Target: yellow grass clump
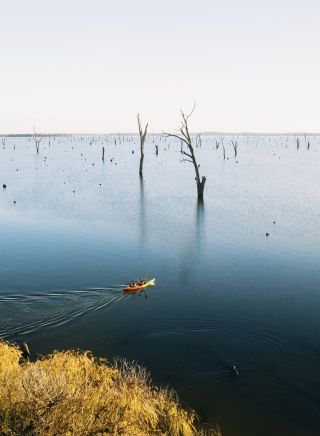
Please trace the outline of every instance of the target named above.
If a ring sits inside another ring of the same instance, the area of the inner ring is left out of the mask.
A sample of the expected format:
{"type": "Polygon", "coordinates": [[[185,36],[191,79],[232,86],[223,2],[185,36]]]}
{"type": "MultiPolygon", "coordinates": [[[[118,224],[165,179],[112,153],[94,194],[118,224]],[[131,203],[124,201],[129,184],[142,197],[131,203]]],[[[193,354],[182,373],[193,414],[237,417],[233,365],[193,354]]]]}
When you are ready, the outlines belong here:
{"type": "Polygon", "coordinates": [[[94,358],[89,352],[83,353],[72,351],[56,352],[31,363],[22,361],[22,352],[16,345],[12,345],[0,340],[0,434],[13,436],[18,435],[123,435],[138,436],[157,435],[180,436],[202,435],[219,436],[219,430],[198,427],[196,413],[182,408],[175,393],[169,390],[152,386],[148,375],[144,369],[139,366],[122,361],[111,366],[106,360],[94,358]]]}

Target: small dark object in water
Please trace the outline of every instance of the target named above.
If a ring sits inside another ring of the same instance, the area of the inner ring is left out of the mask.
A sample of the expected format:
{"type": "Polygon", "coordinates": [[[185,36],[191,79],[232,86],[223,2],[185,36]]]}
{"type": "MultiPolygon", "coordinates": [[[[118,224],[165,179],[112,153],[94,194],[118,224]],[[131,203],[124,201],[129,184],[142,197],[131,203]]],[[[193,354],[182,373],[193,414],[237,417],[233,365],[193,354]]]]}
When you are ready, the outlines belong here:
{"type": "Polygon", "coordinates": [[[3,189],[6,189],[7,187],[7,185],[5,184],[3,184],[3,189]]]}
{"type": "Polygon", "coordinates": [[[269,233],[266,233],[266,237],[270,236],[269,235],[269,233]]]}
{"type": "Polygon", "coordinates": [[[14,199],[13,203],[16,204],[16,201],[14,199]]]}
{"type": "Polygon", "coordinates": [[[132,150],[132,154],[134,154],[134,150],[132,150]]]}
{"type": "Polygon", "coordinates": [[[275,222],[277,221],[273,221],[273,224],[277,223],[275,222]]]}
{"type": "Polygon", "coordinates": [[[237,369],[236,365],[233,365],[233,370],[236,376],[239,376],[239,373],[237,369]]]}

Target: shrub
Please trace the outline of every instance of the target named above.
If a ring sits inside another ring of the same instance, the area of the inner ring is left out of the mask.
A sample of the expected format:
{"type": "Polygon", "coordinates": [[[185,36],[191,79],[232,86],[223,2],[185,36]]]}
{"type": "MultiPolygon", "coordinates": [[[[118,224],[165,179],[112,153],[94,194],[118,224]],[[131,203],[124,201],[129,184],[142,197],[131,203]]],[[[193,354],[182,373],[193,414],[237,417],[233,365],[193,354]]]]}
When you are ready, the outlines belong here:
{"type": "Polygon", "coordinates": [[[0,341],[0,433],[4,435],[123,435],[159,435],[178,436],[201,435],[220,436],[220,431],[197,426],[198,419],[194,411],[186,410],[182,408],[174,391],[153,386],[145,369],[135,364],[119,361],[111,365],[104,359],[96,359],[88,352],[83,353],[75,351],[55,352],[32,363],[21,361],[22,353],[17,346],[0,341]]]}

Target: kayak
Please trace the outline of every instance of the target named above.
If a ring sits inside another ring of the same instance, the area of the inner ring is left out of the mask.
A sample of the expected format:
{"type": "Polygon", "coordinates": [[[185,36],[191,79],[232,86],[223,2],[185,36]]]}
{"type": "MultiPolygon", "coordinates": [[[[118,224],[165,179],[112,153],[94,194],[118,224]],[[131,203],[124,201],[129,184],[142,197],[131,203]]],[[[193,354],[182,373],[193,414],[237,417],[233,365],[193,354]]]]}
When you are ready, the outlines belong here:
{"type": "Polygon", "coordinates": [[[155,284],[155,278],[151,279],[153,280],[150,280],[142,285],[133,286],[129,286],[123,289],[123,291],[127,292],[130,291],[138,291],[146,288],[150,286],[154,286],[155,284]]]}

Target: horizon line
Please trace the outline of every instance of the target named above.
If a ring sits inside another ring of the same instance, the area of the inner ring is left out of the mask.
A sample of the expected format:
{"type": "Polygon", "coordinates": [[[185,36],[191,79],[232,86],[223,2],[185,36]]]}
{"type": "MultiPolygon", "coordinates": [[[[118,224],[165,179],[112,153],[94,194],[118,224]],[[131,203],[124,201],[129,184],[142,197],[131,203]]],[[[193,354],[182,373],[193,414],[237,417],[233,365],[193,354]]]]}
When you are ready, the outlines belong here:
{"type": "MultiPolygon", "coordinates": [[[[212,131],[196,131],[194,132],[189,132],[193,135],[198,135],[227,136],[320,136],[320,132],[254,132],[246,131],[242,132],[212,131]]],[[[137,132],[108,132],[110,133],[102,132],[97,133],[85,132],[75,132],[71,133],[59,132],[41,133],[37,132],[36,136],[44,137],[61,136],[106,136],[133,135],[137,136],[140,134],[137,132]]],[[[26,133],[0,133],[0,137],[33,137],[35,133],[24,132],[26,133]]],[[[147,135],[161,136],[168,132],[151,132],[147,135]]]]}

